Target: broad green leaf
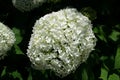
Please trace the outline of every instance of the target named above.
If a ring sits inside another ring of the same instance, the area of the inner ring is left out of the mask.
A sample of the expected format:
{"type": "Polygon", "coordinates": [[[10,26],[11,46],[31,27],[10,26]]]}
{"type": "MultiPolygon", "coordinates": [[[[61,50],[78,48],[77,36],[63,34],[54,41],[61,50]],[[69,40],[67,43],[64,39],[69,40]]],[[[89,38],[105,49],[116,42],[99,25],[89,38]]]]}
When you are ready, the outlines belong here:
{"type": "Polygon", "coordinates": [[[100,29],[99,32],[99,33],[98,37],[102,40],[106,42],[107,42],[104,31],[103,31],[102,27],[98,28],[100,29]]]}
{"type": "Polygon", "coordinates": [[[13,29],[12,29],[15,34],[16,40],[15,44],[19,44],[22,40],[22,36],[21,35],[20,30],[14,27],[13,29]]]}
{"type": "Polygon", "coordinates": [[[100,59],[102,61],[104,61],[108,59],[108,56],[101,56],[100,59]]]}
{"type": "Polygon", "coordinates": [[[107,80],[108,72],[106,69],[102,68],[101,67],[101,72],[100,79],[105,80],[107,80]]]}
{"type": "Polygon", "coordinates": [[[6,67],[5,66],[2,72],[1,75],[2,78],[6,73],[6,67]]]}
{"type": "Polygon", "coordinates": [[[23,54],[23,53],[20,48],[17,44],[18,44],[22,41],[22,37],[19,29],[18,29],[14,27],[13,29],[12,29],[15,34],[16,40],[14,47],[15,49],[16,54],[23,54]]]}
{"type": "Polygon", "coordinates": [[[87,80],[95,80],[95,77],[93,72],[89,66],[86,68],[88,68],[87,73],[88,73],[89,79],[87,80]]]}
{"type": "Polygon", "coordinates": [[[120,69],[120,47],[118,47],[116,53],[115,60],[115,64],[114,65],[115,69],[120,69]]]}
{"type": "Polygon", "coordinates": [[[31,72],[29,72],[28,79],[26,80],[32,80],[32,76],[31,72]]]}
{"type": "Polygon", "coordinates": [[[117,74],[113,73],[113,74],[109,76],[108,80],[120,80],[120,78],[117,74]]]}
{"type": "Polygon", "coordinates": [[[101,26],[96,27],[93,29],[94,31],[95,34],[96,32],[96,36],[101,40],[105,42],[107,42],[106,35],[104,31],[103,30],[104,25],[99,25],[101,26]]]}
{"type": "Polygon", "coordinates": [[[88,76],[87,71],[85,68],[83,68],[82,73],[82,80],[88,80],[88,76]]]}
{"type": "Polygon", "coordinates": [[[113,30],[109,37],[111,39],[114,41],[116,41],[120,38],[117,36],[120,36],[120,32],[119,32],[115,30],[113,30]]]}
{"type": "Polygon", "coordinates": [[[14,46],[16,54],[23,54],[23,53],[20,48],[19,46],[15,45],[14,46]]]}
{"type": "Polygon", "coordinates": [[[17,71],[15,71],[9,74],[12,75],[14,79],[18,78],[19,80],[23,80],[21,74],[17,71]]]}

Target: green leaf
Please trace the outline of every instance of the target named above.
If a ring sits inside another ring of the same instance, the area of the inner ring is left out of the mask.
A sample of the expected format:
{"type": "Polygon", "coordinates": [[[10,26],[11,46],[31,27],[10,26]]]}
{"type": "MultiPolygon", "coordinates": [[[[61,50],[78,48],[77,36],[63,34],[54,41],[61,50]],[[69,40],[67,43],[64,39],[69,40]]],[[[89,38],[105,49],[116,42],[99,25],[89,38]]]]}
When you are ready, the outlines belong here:
{"type": "Polygon", "coordinates": [[[22,36],[21,35],[20,30],[14,27],[13,29],[12,29],[15,34],[16,40],[15,44],[19,44],[22,40],[22,36]]]}
{"type": "Polygon", "coordinates": [[[15,45],[14,46],[16,54],[23,54],[23,53],[19,46],[15,45]]]}
{"type": "Polygon", "coordinates": [[[32,80],[32,76],[31,72],[29,72],[28,79],[26,80],[32,80]]]}
{"type": "Polygon", "coordinates": [[[103,30],[104,25],[99,25],[101,26],[96,27],[93,29],[94,31],[95,34],[96,32],[96,36],[101,40],[105,42],[107,42],[106,35],[104,31],[103,30]]]}
{"type": "Polygon", "coordinates": [[[89,66],[88,64],[88,68],[87,66],[88,70],[87,71],[89,78],[89,80],[95,80],[95,77],[93,72],[89,66]]]}
{"type": "Polygon", "coordinates": [[[22,37],[19,29],[18,29],[14,27],[13,29],[12,29],[15,34],[16,40],[14,47],[15,49],[16,54],[23,54],[23,53],[20,48],[17,44],[18,44],[22,41],[22,37]]]}
{"type": "Polygon", "coordinates": [[[120,69],[120,47],[118,47],[116,53],[115,60],[115,64],[114,65],[115,69],[120,69]]]}
{"type": "Polygon", "coordinates": [[[88,76],[86,68],[83,68],[82,73],[82,80],[88,80],[88,76]]]}
{"type": "Polygon", "coordinates": [[[117,74],[113,73],[113,74],[109,76],[108,80],[120,80],[120,78],[117,74]]]}
{"type": "Polygon", "coordinates": [[[2,78],[6,73],[6,67],[5,66],[2,72],[1,75],[2,78]]]}
{"type": "Polygon", "coordinates": [[[101,67],[101,72],[100,79],[105,80],[107,80],[108,72],[106,69],[102,68],[101,67]]]}
{"type": "Polygon", "coordinates": [[[104,61],[108,59],[108,56],[101,56],[100,59],[102,61],[104,61]]]}
{"type": "Polygon", "coordinates": [[[12,75],[14,79],[18,78],[19,80],[23,80],[21,74],[17,71],[15,71],[9,74],[12,75]]]}
{"type": "Polygon", "coordinates": [[[109,37],[111,39],[114,41],[116,41],[120,38],[117,36],[120,36],[120,32],[119,32],[115,30],[113,30],[109,37]]]}

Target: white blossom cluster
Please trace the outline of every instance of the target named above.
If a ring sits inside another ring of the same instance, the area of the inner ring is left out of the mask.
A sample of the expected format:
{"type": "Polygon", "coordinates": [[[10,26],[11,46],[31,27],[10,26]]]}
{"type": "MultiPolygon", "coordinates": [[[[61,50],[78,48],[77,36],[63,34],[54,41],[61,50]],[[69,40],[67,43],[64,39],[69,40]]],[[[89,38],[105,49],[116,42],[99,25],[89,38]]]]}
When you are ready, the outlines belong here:
{"type": "Polygon", "coordinates": [[[23,12],[25,11],[29,11],[35,8],[40,6],[40,5],[46,1],[47,0],[12,0],[13,5],[19,10],[23,12]]]}
{"type": "Polygon", "coordinates": [[[67,75],[76,70],[76,69],[81,63],[85,62],[89,55],[92,50],[94,50],[94,48],[96,44],[96,39],[94,34],[92,30],[92,25],[90,20],[75,9],[73,8],[65,8],[67,9],[63,9],[57,12],[53,12],[42,17],[38,20],[36,22],[33,28],[33,33],[30,40],[27,52],[27,54],[35,68],[41,70],[51,69],[52,70],[56,73],[56,75],[63,77],[67,75]]]}
{"type": "Polygon", "coordinates": [[[10,50],[10,49],[13,45],[16,39],[15,40],[15,36],[11,29],[6,26],[2,23],[0,21],[0,59],[1,59],[5,56],[7,51],[10,50]]]}

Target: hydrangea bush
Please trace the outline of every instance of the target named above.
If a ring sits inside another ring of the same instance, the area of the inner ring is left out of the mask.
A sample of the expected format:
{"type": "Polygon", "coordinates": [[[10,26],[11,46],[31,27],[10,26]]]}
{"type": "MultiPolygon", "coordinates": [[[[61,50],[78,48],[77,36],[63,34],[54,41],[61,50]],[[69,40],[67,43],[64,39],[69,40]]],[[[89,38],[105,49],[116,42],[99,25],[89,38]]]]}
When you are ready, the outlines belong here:
{"type": "Polygon", "coordinates": [[[57,12],[53,12],[42,17],[38,20],[36,22],[33,28],[33,33],[30,40],[27,52],[27,54],[30,59],[30,60],[36,69],[41,70],[51,69],[52,70],[56,73],[56,75],[63,77],[67,75],[76,70],[77,67],[82,63],[86,61],[89,56],[90,52],[95,49],[94,48],[96,44],[96,39],[94,34],[92,30],[92,26],[91,22],[87,17],[83,15],[75,9],[73,8],[65,8],[67,9],[63,9],[57,12]]]}
{"type": "Polygon", "coordinates": [[[14,43],[16,39],[15,40],[15,36],[11,29],[6,26],[2,23],[0,21],[0,59],[4,57],[5,56],[7,51],[10,50],[14,43]]]}

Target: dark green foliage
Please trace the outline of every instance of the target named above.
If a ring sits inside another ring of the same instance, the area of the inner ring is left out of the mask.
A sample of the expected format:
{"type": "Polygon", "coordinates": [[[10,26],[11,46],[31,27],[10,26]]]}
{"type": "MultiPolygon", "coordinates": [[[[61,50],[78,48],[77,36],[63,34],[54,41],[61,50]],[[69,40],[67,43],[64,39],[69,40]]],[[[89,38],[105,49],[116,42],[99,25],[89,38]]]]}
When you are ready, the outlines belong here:
{"type": "Polygon", "coordinates": [[[120,15],[120,9],[119,2],[116,0],[99,0],[101,1],[95,0],[60,0],[57,2],[52,3],[50,2],[45,3],[41,6],[29,12],[21,12],[15,8],[13,6],[11,0],[0,0],[0,21],[2,22],[11,28],[14,32],[17,40],[16,42],[10,51],[9,51],[7,56],[2,60],[0,60],[0,80],[120,80],[120,15]],[[97,43],[95,49],[90,55],[87,61],[79,66],[76,71],[75,71],[69,75],[63,78],[61,78],[55,75],[51,70],[41,71],[36,70],[32,67],[30,66],[32,65],[29,59],[26,54],[26,52],[30,37],[32,32],[32,28],[34,25],[35,21],[46,14],[51,12],[54,11],[65,8],[66,7],[72,7],[76,8],[89,18],[92,21],[93,27],[94,32],[97,39],[97,43]]]}

